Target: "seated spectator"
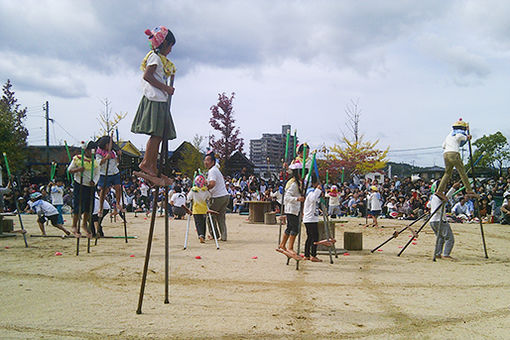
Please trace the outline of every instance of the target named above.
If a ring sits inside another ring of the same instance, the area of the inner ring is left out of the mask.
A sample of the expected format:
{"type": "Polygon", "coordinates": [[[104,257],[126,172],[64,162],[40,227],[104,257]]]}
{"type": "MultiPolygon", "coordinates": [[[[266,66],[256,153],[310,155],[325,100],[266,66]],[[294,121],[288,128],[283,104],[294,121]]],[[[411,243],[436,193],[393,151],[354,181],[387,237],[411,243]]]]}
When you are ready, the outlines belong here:
{"type": "Polygon", "coordinates": [[[506,191],[504,194],[504,200],[502,204],[501,211],[501,224],[510,224],[510,191],[506,191]]]}
{"type": "Polygon", "coordinates": [[[463,220],[461,221],[468,221],[472,218],[471,217],[468,204],[467,203],[468,199],[466,197],[462,197],[460,201],[456,203],[452,209],[452,215],[453,213],[456,218],[463,220]]]}

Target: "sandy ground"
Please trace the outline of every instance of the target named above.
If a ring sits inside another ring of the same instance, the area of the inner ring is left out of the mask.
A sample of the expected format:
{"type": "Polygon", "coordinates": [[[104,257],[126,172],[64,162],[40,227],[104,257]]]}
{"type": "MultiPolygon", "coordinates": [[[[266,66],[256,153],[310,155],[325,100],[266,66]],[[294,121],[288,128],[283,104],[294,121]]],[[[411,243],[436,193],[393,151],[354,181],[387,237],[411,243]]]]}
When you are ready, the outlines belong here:
{"type": "MultiPolygon", "coordinates": [[[[157,220],[142,316],[136,314],[149,222],[141,216],[128,215],[129,234],[139,236],[136,240],[103,239],[86,254],[86,241],[81,241],[81,256],[75,256],[76,240],[70,239],[28,237],[29,248],[25,248],[22,237],[0,239],[0,338],[6,339],[205,338],[243,339],[252,338],[311,338],[400,339],[473,338],[508,339],[510,332],[510,287],[509,254],[510,228],[498,225],[484,225],[490,258],[484,259],[478,224],[454,225],[456,244],[453,254],[459,261],[430,261],[435,238],[428,226],[400,258],[396,256],[410,234],[403,234],[372,255],[369,250],[388,238],[394,230],[391,226],[401,227],[404,221],[381,220],[387,228],[376,229],[360,226],[364,219],[346,219],[346,223],[337,223],[336,234],[341,248],[343,231],[362,230],[365,250],[338,257],[332,265],[323,254],[324,263],[302,262],[297,272],[294,261],[287,267],[285,256],[274,251],[278,236],[278,226],[247,223],[246,216],[228,215],[229,239],[216,251],[213,241],[199,245],[193,228],[187,250],[183,250],[186,221],[171,221],[170,276],[170,304],[164,304],[164,230],[162,217],[157,220]]],[[[106,235],[123,235],[122,223],[106,221],[105,228],[106,235]]],[[[26,227],[31,234],[39,233],[34,216],[24,216],[26,227]]],[[[59,231],[49,226],[49,234],[57,235],[59,231]]]]}

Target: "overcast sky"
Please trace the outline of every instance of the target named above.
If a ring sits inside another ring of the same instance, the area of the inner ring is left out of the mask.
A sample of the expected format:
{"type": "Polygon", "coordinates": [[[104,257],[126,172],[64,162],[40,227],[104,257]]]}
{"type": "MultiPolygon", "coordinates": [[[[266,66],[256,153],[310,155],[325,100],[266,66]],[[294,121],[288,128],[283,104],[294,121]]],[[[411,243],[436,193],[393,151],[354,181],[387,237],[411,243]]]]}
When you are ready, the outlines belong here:
{"type": "Polygon", "coordinates": [[[141,95],[139,66],[149,47],[144,29],[164,25],[174,32],[177,42],[169,57],[178,67],[172,109],[178,139],[170,142],[171,150],[197,134],[206,136],[213,131],[209,124],[210,106],[217,102],[218,92],[236,93],[234,104],[236,118],[249,155],[249,140],[259,138],[263,132],[280,132],[282,124],[292,124],[301,139],[309,142],[314,147],[338,143],[343,133],[347,134],[345,107],[352,100],[358,100],[361,108],[360,129],[368,141],[378,140],[381,148],[390,147],[390,159],[424,165],[443,165],[440,146],[454,121],[461,117],[470,122],[474,138],[500,131],[509,139],[508,109],[510,100],[508,85],[510,70],[510,1],[503,1],[230,1],[18,1],[0,0],[0,82],[11,79],[20,104],[28,108],[29,144],[45,144],[45,129],[42,107],[45,100],[50,102],[50,116],[56,120],[50,128],[52,144],[64,143],[75,144],[99,132],[97,116],[104,108],[102,102],[106,97],[111,101],[113,112],[127,112],[127,117],[120,124],[120,138],[131,140],[137,147],[144,148],[147,136],[131,134],[130,129],[141,95]],[[425,148],[417,151],[398,151],[425,148]]]}

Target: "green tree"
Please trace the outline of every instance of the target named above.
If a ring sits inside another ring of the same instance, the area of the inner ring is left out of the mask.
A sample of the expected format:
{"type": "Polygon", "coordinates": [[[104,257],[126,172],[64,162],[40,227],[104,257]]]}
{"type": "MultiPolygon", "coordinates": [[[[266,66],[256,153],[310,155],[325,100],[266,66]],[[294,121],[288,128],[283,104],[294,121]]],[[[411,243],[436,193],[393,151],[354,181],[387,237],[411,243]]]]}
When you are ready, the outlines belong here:
{"type": "Polygon", "coordinates": [[[3,93],[0,103],[0,152],[4,152],[8,155],[9,164],[12,170],[19,169],[23,166],[26,156],[26,151],[28,132],[24,125],[24,120],[26,116],[27,107],[20,109],[20,105],[15,97],[10,80],[7,80],[2,89],[3,93]]]}
{"type": "Polygon", "coordinates": [[[477,148],[475,149],[473,156],[474,161],[479,158],[482,153],[483,155],[479,162],[479,166],[486,167],[498,168],[501,174],[503,165],[510,161],[510,146],[507,141],[507,138],[499,131],[496,133],[478,138],[472,145],[477,148]]]}

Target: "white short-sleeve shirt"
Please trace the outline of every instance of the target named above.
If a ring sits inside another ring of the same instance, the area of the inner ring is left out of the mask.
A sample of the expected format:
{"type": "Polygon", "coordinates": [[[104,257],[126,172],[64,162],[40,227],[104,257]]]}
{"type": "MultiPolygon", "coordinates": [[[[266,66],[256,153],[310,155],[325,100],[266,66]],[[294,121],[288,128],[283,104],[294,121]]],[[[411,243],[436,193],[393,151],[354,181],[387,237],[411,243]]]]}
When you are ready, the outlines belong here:
{"type": "Polygon", "coordinates": [[[228,195],[228,191],[226,190],[225,181],[223,176],[220,171],[216,165],[215,165],[209,169],[208,174],[207,180],[210,181],[215,181],[215,186],[209,190],[212,198],[227,196],[228,195]]]}
{"type": "MultiPolygon", "coordinates": [[[[146,81],[142,79],[142,85],[143,95],[148,99],[152,101],[161,102],[166,102],[168,98],[168,94],[165,92],[153,86],[146,81]]],[[[166,77],[164,73],[163,65],[160,57],[155,53],[151,53],[147,60],[147,67],[152,65],[156,65],[156,69],[154,73],[154,77],[161,83],[166,84],[166,77]]]]}

